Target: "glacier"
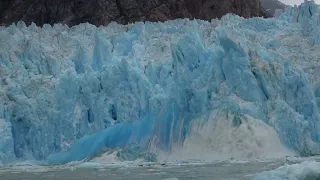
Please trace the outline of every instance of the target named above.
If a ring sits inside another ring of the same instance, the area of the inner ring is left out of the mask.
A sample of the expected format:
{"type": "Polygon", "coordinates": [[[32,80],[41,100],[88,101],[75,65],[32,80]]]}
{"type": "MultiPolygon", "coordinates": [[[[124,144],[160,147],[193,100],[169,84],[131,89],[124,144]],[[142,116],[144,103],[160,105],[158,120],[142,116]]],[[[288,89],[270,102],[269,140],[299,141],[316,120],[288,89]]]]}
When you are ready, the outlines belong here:
{"type": "Polygon", "coordinates": [[[226,15],[220,20],[214,19],[210,22],[198,20],[179,19],[160,23],[142,22],[126,25],[112,23],[107,26],[96,27],[87,23],[72,27],[59,24],[38,27],[34,24],[27,26],[22,22],[6,27],[0,27],[0,161],[4,164],[16,161],[35,160],[44,161],[49,164],[60,164],[82,160],[108,148],[126,148],[134,144],[146,149],[164,160],[183,159],[256,158],[265,158],[292,155],[308,156],[320,154],[320,50],[320,7],[312,1],[288,9],[278,18],[263,19],[258,17],[247,19],[231,14],[226,15]]]}

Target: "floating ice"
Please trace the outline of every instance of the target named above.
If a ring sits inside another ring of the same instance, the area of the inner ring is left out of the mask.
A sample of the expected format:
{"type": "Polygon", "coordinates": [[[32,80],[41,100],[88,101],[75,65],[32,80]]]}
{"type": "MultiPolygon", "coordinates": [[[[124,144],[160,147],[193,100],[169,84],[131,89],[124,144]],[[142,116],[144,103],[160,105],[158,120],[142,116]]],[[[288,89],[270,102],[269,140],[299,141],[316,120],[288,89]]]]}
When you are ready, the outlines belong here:
{"type": "Polygon", "coordinates": [[[6,163],[14,160],[45,159],[50,163],[57,164],[82,160],[95,154],[106,148],[125,148],[134,143],[158,155],[169,157],[183,149],[189,153],[189,159],[212,159],[212,153],[202,153],[202,151],[217,153],[222,152],[224,147],[231,153],[222,155],[241,158],[252,158],[291,154],[308,155],[320,154],[320,95],[319,56],[320,28],[319,7],[313,2],[306,2],[302,6],[289,9],[278,18],[267,19],[257,18],[246,19],[230,14],[223,17],[220,21],[176,20],[163,23],[137,23],[125,26],[112,23],[106,27],[96,27],[89,24],[83,24],[70,28],[57,24],[53,26],[45,25],[42,29],[34,25],[27,27],[23,23],[0,29],[0,136],[0,161],[6,163]],[[193,151],[192,139],[203,138],[197,146],[206,148],[193,151]],[[268,153],[263,149],[267,144],[273,147],[268,153]],[[225,136],[220,139],[214,136],[218,131],[225,136]],[[219,149],[214,145],[217,140],[224,146],[219,149]],[[205,124],[217,132],[208,133],[205,124]],[[226,122],[211,114],[219,114],[226,122]],[[263,135],[256,131],[263,128],[263,135]],[[228,127],[214,126],[219,123],[228,127]],[[208,146],[207,140],[213,147],[208,146]]]}
{"type": "Polygon", "coordinates": [[[277,169],[272,171],[264,172],[258,174],[251,180],[282,180],[286,179],[293,180],[316,180],[320,178],[320,164],[319,162],[309,161],[305,161],[300,164],[288,165],[286,165],[277,169]]]}

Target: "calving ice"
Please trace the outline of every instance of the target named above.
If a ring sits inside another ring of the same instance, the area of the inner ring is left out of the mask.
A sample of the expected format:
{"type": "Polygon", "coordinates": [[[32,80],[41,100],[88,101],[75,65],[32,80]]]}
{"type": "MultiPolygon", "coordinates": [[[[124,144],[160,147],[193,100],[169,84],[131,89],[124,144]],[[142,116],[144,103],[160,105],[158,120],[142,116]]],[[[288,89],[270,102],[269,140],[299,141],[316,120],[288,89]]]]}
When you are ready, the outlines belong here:
{"type": "Polygon", "coordinates": [[[277,19],[250,18],[246,19],[230,14],[225,16],[220,20],[205,21],[181,19],[159,23],[137,23],[124,26],[113,23],[105,27],[96,27],[89,24],[83,24],[70,28],[58,24],[53,26],[45,25],[41,28],[34,25],[27,27],[22,23],[0,28],[0,137],[0,162],[5,163],[28,160],[37,160],[52,164],[59,164],[91,158],[102,152],[118,151],[119,158],[126,160],[144,159],[148,161],[196,159],[208,160],[269,158],[296,155],[308,156],[320,154],[320,78],[319,74],[320,16],[320,8],[313,2],[307,2],[298,7],[289,8],[284,14],[277,19]],[[125,159],[133,153],[137,153],[137,157],[125,159]]]}

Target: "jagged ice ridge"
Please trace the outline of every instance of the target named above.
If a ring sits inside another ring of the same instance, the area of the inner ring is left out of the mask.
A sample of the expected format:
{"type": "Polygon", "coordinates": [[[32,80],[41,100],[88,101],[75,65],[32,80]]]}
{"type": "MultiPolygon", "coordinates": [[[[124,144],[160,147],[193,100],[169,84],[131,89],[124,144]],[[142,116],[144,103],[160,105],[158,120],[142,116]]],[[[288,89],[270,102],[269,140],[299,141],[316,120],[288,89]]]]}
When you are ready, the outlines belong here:
{"type": "Polygon", "coordinates": [[[306,156],[320,154],[320,79],[319,74],[320,62],[320,8],[313,2],[307,2],[298,7],[289,8],[283,15],[276,19],[251,18],[247,19],[228,14],[220,20],[205,21],[180,19],[161,23],[137,23],[124,26],[113,23],[105,27],[98,27],[88,24],[83,24],[69,28],[58,24],[41,28],[34,25],[27,27],[22,23],[0,28],[0,162],[7,163],[18,160],[44,160],[51,164],[57,164],[84,159],[106,148],[125,148],[134,143],[165,159],[194,158],[202,159],[229,158],[259,158],[297,154],[306,156]]]}

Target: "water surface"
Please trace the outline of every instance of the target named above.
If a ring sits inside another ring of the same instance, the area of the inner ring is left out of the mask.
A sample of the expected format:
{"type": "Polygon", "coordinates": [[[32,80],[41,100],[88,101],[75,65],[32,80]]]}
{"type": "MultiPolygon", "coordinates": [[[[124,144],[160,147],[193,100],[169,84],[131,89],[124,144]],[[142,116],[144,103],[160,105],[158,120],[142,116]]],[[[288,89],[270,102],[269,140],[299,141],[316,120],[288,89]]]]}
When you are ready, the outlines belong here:
{"type": "MultiPolygon", "coordinates": [[[[292,160],[284,159],[278,160],[246,162],[247,161],[231,161],[211,163],[184,163],[150,164],[127,164],[101,165],[94,163],[90,163],[78,165],[62,166],[21,166],[17,166],[5,167],[0,169],[0,179],[9,180],[150,180],[148,179],[157,180],[218,180],[232,180],[236,179],[241,180],[249,180],[257,173],[275,169],[286,164],[298,163],[307,159],[290,159],[292,160]]],[[[319,161],[319,158],[308,158],[314,160],[319,161]]]]}

